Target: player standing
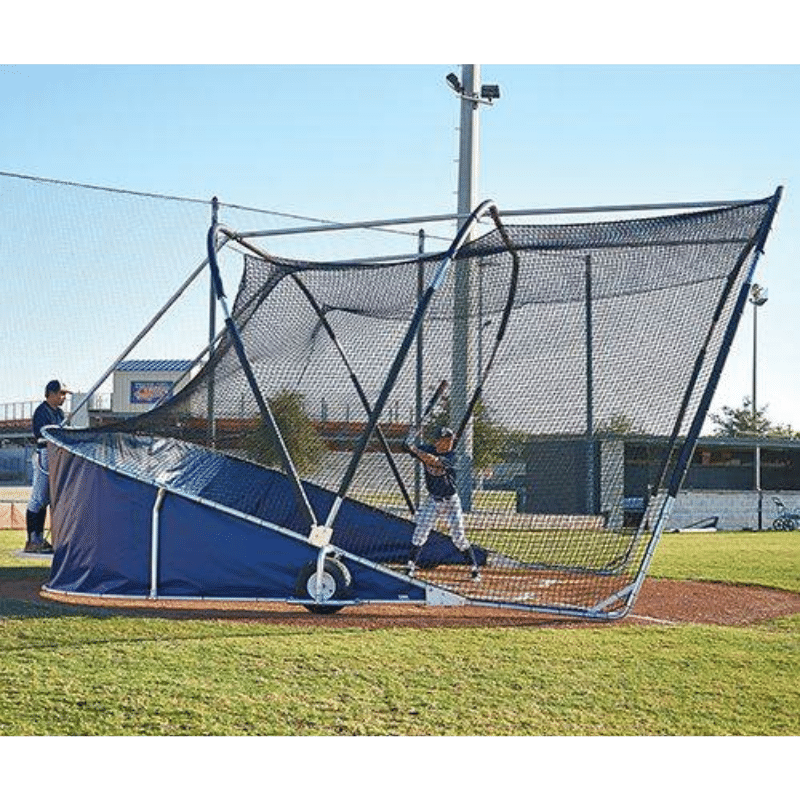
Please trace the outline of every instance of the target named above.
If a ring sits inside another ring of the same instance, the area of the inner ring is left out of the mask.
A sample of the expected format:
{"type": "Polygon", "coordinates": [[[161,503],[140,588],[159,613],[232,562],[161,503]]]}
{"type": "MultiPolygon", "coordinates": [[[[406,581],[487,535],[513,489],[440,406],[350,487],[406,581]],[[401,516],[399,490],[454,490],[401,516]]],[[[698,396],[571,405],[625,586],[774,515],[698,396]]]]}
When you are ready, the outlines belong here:
{"type": "Polygon", "coordinates": [[[69,391],[57,380],[50,380],[45,387],[45,400],[35,409],[32,420],[33,437],[36,443],[36,449],[33,458],[33,483],[30,497],[26,512],[27,541],[25,547],[25,552],[43,553],[48,554],[53,553],[53,546],[43,537],[47,511],[50,500],[47,445],[46,441],[42,436],[42,429],[49,425],[62,425],[65,418],[62,406],[69,391]]]}
{"type": "Polygon", "coordinates": [[[450,534],[454,544],[471,566],[471,578],[478,583],[481,579],[479,567],[472,546],[466,537],[461,503],[456,488],[456,472],[454,464],[454,434],[450,428],[442,427],[437,431],[433,445],[416,446],[411,435],[404,441],[404,449],[423,463],[426,488],[429,494],[426,500],[417,511],[410,555],[406,573],[412,578],[416,571],[416,562],[435,521],[440,514],[446,516],[450,526],[450,534]]]}

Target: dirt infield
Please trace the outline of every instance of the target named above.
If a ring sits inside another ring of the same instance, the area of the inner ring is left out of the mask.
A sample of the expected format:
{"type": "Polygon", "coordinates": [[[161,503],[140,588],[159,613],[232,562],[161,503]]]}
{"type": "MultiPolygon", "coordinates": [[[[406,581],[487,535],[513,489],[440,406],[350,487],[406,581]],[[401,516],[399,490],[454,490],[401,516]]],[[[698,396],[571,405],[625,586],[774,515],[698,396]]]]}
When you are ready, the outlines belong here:
{"type": "MultiPolygon", "coordinates": [[[[373,604],[348,607],[333,615],[312,614],[301,606],[285,603],[255,603],[149,600],[113,601],[82,598],[65,602],[64,598],[57,600],[42,590],[41,578],[0,582],[0,598],[50,603],[55,607],[92,607],[115,608],[119,613],[191,619],[235,619],[257,623],[334,628],[351,627],[370,629],[394,627],[569,627],[605,624],[526,611],[475,606],[451,607],[426,606],[422,604],[373,604]]],[[[800,594],[766,588],[734,586],[720,583],[666,580],[647,578],[633,611],[623,620],[614,624],[662,625],[685,623],[702,623],[732,626],[742,626],[766,620],[800,613],[800,594]]]]}

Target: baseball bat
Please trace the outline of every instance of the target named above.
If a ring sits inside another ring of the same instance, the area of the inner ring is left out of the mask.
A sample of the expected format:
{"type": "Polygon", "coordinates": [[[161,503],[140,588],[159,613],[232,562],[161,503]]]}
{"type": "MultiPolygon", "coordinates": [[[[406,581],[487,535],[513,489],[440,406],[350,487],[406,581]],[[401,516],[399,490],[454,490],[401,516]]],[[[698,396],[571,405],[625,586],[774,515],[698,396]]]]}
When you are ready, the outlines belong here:
{"type": "Polygon", "coordinates": [[[423,411],[420,419],[416,427],[411,429],[406,439],[407,442],[411,442],[420,436],[424,427],[430,415],[442,396],[449,386],[448,380],[442,380],[428,401],[423,411]]]}

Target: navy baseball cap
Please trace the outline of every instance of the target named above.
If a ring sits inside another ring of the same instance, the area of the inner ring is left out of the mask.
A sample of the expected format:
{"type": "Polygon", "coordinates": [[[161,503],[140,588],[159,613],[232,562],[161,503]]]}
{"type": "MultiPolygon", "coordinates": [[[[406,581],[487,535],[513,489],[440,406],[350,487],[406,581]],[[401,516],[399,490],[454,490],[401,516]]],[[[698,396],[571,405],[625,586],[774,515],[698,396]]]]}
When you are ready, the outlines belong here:
{"type": "Polygon", "coordinates": [[[57,380],[51,380],[46,384],[45,391],[45,396],[54,393],[71,393],[57,380]]]}
{"type": "Polygon", "coordinates": [[[452,430],[448,427],[442,427],[437,429],[436,436],[437,439],[454,438],[454,434],[452,430]]]}

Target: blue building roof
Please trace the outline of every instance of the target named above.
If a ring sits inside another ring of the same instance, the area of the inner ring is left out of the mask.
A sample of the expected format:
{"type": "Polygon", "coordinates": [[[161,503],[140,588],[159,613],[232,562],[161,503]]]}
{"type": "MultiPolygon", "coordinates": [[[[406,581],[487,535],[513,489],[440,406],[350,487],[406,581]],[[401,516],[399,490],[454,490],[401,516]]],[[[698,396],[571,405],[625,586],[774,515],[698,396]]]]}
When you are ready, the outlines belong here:
{"type": "Polygon", "coordinates": [[[192,363],[190,360],[130,360],[121,362],[116,366],[116,371],[127,372],[184,372],[189,369],[192,363]]]}

